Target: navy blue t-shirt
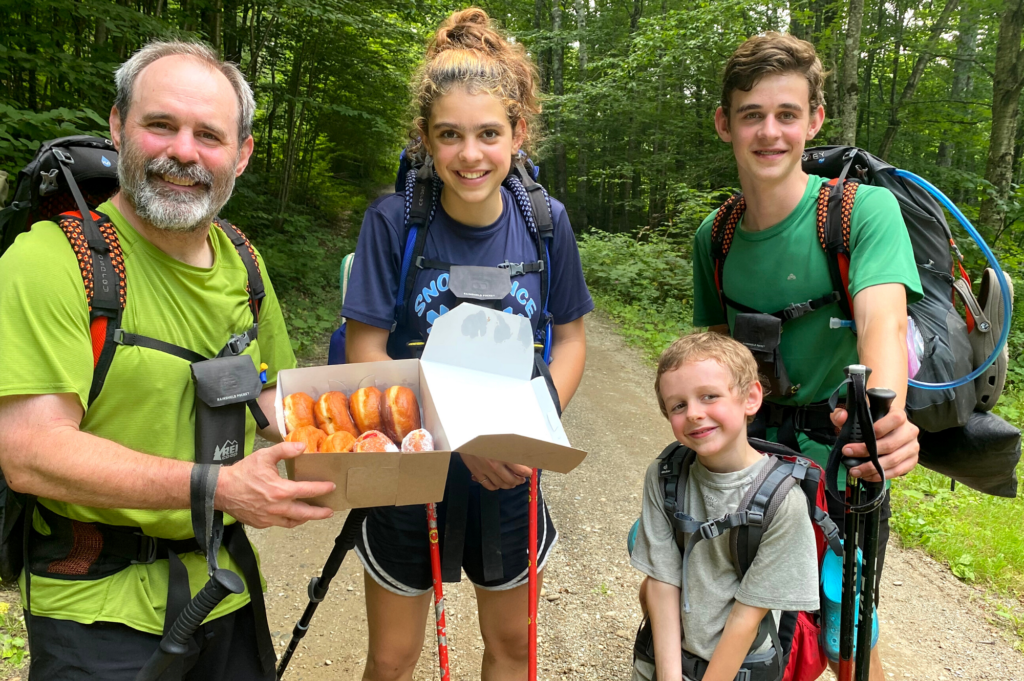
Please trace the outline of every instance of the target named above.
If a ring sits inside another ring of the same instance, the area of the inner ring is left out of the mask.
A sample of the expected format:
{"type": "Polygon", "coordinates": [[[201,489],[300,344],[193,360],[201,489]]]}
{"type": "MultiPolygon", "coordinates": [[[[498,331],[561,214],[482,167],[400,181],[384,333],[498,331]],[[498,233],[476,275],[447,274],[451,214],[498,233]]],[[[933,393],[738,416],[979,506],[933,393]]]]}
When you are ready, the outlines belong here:
{"type": "MultiPolygon", "coordinates": [[[[379,328],[391,329],[394,319],[402,256],[405,244],[404,211],[404,193],[383,197],[369,207],[364,216],[349,285],[342,313],[344,317],[379,328]]],[[[457,265],[494,266],[504,263],[530,263],[538,260],[537,248],[511,193],[502,187],[503,214],[493,224],[483,227],[468,227],[452,219],[440,204],[428,230],[423,253],[425,258],[457,265]]],[[[555,324],[569,323],[590,312],[595,307],[584,280],[578,249],[564,206],[552,198],[551,203],[554,233],[550,256],[551,260],[549,308],[555,324]]],[[[409,312],[410,329],[396,329],[401,333],[427,338],[435,319],[459,303],[448,289],[449,272],[441,270],[411,268],[409,276],[416,276],[409,312]]],[[[503,301],[504,311],[530,318],[535,332],[542,319],[543,306],[538,272],[512,277],[512,291],[503,301]]]]}

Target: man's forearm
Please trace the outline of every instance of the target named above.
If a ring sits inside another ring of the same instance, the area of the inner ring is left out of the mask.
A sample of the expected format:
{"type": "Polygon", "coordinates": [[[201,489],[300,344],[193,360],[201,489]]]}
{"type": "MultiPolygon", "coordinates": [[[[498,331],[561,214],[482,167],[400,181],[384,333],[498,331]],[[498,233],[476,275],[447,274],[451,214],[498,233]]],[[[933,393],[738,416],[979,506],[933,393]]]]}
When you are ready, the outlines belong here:
{"type": "Polygon", "coordinates": [[[9,485],[16,491],[74,504],[104,508],[179,509],[189,508],[189,485],[192,463],[141,453],[69,426],[49,431],[44,435],[7,433],[0,444],[0,458],[9,485]]]}

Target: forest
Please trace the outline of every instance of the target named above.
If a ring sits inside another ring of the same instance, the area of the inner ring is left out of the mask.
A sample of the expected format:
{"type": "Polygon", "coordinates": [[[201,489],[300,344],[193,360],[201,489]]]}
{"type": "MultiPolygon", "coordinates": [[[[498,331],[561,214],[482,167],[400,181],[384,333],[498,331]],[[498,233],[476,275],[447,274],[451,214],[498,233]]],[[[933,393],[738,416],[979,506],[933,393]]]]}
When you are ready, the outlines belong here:
{"type": "MultiPolygon", "coordinates": [[[[729,54],[748,36],[771,30],[794,33],[814,44],[826,68],[826,123],[815,144],[854,144],[932,181],[955,201],[992,245],[1009,275],[1024,275],[1024,126],[1019,123],[1024,80],[1024,0],[479,0],[536,61],[543,95],[543,141],[534,154],[544,186],[567,206],[579,242],[589,285],[600,306],[620,323],[623,335],[651,352],[690,327],[690,241],[701,220],[739,186],[731,151],[715,134],[712,117],[720,98],[720,73],[729,54]]],[[[1,0],[0,10],[0,168],[13,178],[43,140],[74,134],[106,134],[116,66],[152,38],[181,37],[205,41],[243,68],[257,98],[254,156],[224,214],[247,232],[266,258],[299,354],[320,353],[339,316],[338,263],[354,247],[362,211],[370,200],[393,185],[400,152],[410,136],[409,80],[433,31],[444,16],[466,4],[449,0],[23,0],[1,0]]],[[[1007,513],[1024,519],[1021,499],[985,509],[1008,534],[985,548],[964,549],[963,533],[982,522],[968,513],[950,516],[948,482],[920,476],[904,483],[894,524],[906,542],[925,543],[963,579],[983,579],[1003,590],[1024,594],[1024,550],[1007,513]]],[[[1010,378],[998,411],[1019,425],[1024,419],[1024,327],[1017,316],[1011,335],[1010,378]]],[[[959,228],[954,230],[971,270],[979,272],[981,253],[959,228]]],[[[1017,612],[1014,626],[1024,641],[1024,618],[1017,612]]],[[[973,504],[969,489],[958,503],[973,504]]]]}

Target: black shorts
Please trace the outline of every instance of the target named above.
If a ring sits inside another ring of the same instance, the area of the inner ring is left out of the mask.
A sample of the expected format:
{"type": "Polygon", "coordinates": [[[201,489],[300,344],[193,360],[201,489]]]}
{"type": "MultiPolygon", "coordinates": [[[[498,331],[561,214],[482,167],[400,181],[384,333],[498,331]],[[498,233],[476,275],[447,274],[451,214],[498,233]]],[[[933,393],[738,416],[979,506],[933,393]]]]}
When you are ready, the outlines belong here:
{"type": "MultiPolygon", "coordinates": [[[[526,583],[528,578],[528,515],[529,481],[510,490],[497,491],[500,521],[501,577],[487,580],[484,575],[481,521],[481,485],[469,480],[470,473],[457,454],[452,454],[444,500],[437,504],[439,545],[442,558],[445,554],[445,540],[450,490],[468,489],[468,506],[466,514],[466,528],[461,567],[472,582],[480,588],[497,591],[515,588],[526,583]]],[[[355,550],[364,567],[374,580],[384,588],[399,595],[416,596],[430,591],[433,585],[425,504],[405,506],[376,508],[371,510],[356,541],[355,550]]],[[[558,536],[544,502],[544,494],[540,490],[538,509],[538,568],[542,569],[558,536]]]]}
{"type": "MultiPolygon", "coordinates": [[[[890,519],[892,515],[890,501],[890,491],[887,489],[880,511],[877,562],[875,581],[875,599],[877,603],[887,546],[890,534],[890,519]]],[[[844,534],[845,522],[845,507],[833,498],[831,494],[826,494],[828,502],[828,512],[831,519],[837,524],[841,538],[844,534]]],[[[864,534],[863,530],[859,533],[860,547],[864,551],[864,534]]]]}
{"type": "MultiPolygon", "coordinates": [[[[99,679],[106,681],[134,681],[137,674],[158,647],[161,637],[140,631],[119,623],[99,622],[88,624],[26,614],[30,654],[29,681],[83,681],[99,679]]],[[[275,670],[263,671],[260,663],[251,606],[244,607],[201,626],[189,642],[188,651],[181,661],[182,681],[271,681],[276,678],[275,670]]],[[[165,675],[175,670],[173,664],[165,675]]]]}

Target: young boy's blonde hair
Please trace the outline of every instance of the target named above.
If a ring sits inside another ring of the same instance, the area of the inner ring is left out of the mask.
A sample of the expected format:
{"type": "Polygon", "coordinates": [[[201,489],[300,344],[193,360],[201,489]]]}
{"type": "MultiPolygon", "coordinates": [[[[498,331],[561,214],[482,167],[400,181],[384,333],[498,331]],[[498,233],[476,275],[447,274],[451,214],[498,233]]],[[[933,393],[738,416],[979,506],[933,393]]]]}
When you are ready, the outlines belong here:
{"type": "Polygon", "coordinates": [[[703,332],[685,336],[672,343],[661,355],[659,359],[655,384],[655,389],[661,411],[667,419],[668,413],[660,391],[660,380],[663,374],[674,370],[687,363],[710,359],[714,360],[729,371],[732,379],[730,389],[744,394],[753,384],[759,380],[757,364],[751,352],[743,345],[730,337],[714,332],[703,332]]]}

